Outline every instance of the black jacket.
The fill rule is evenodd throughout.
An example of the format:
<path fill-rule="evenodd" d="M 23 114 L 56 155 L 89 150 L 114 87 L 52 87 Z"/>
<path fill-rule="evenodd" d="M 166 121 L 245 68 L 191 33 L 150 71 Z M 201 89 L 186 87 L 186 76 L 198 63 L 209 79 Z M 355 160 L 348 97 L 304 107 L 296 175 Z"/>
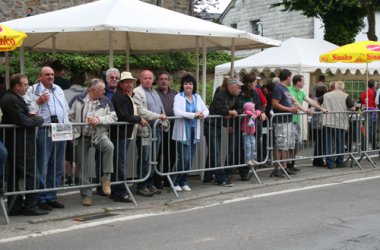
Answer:
<path fill-rule="evenodd" d="M 134 114 L 133 101 L 127 95 L 123 93 L 122 89 L 118 86 L 116 91 L 112 98 L 112 102 L 116 113 L 118 118 L 118 122 L 125 122 L 132 123 L 127 125 L 127 132 L 125 132 L 125 125 L 115 126 L 111 126 L 111 139 L 113 140 L 118 139 L 122 139 L 131 137 L 133 129 L 134 124 L 141 122 L 141 117 Z"/>
<path fill-rule="evenodd" d="M 209 109 L 210 115 L 217 115 L 226 116 L 228 115 L 230 110 L 234 110 L 234 109 L 238 111 L 238 98 L 230 94 L 228 90 L 226 91 L 221 90 L 216 93 L 210 105 Z M 223 126 L 227 127 L 232 126 L 232 122 L 235 120 L 239 121 L 237 120 L 239 119 L 226 119 L 222 118 L 223 122 Z M 211 119 L 211 123 L 216 126 L 220 126 L 221 117 L 216 119 L 210 118 Z"/>
<path fill-rule="evenodd" d="M 2 124 L 13 124 L 19 127 L 15 129 L 13 128 L 5 128 L 5 144 L 10 155 L 14 153 L 19 156 L 24 156 L 26 152 L 26 156 L 34 156 L 34 147 L 36 139 L 35 128 L 37 126 L 42 125 L 44 121 L 42 117 L 38 116 L 32 117 L 29 115 L 28 108 L 23 98 L 11 90 L 8 90 L 1 101 L 0 105 L 3 113 Z"/>

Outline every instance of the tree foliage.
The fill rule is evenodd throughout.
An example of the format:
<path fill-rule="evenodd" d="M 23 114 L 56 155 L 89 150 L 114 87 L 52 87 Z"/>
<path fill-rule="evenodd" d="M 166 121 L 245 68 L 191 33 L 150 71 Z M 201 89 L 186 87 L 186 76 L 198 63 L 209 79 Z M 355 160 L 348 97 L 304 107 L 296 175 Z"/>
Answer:
<path fill-rule="evenodd" d="M 193 2 L 195 10 L 199 12 L 200 11 L 207 11 L 209 7 L 218 7 L 219 5 L 219 4 L 218 0 L 194 0 Z"/>
<path fill-rule="evenodd" d="M 195 53 L 185 52 L 178 53 L 169 53 L 146 55 L 130 55 L 130 68 L 137 69 L 150 69 L 155 71 L 164 70 L 171 72 L 182 70 L 185 70 L 191 72 L 195 72 L 196 66 L 196 58 Z M 108 67 L 108 56 L 104 55 L 67 54 L 65 53 L 56 54 L 56 59 L 60 60 L 71 72 L 78 71 L 84 71 L 98 77 L 103 77 L 103 73 Z M 41 52 L 25 52 L 25 72 L 31 81 L 37 79 L 38 73 L 41 66 L 47 65 L 54 60 L 52 54 Z M 207 54 L 207 73 L 213 73 L 215 66 L 232 60 L 230 55 L 220 51 L 209 51 Z M 10 69 L 11 74 L 20 72 L 20 68 L 18 52 L 11 52 Z M 116 55 L 114 58 L 114 66 L 121 70 L 125 69 L 125 55 Z M 3 75 L 5 71 L 4 67 L 0 64 L 0 75 Z M 201 58 L 199 63 L 202 63 Z"/>
<path fill-rule="evenodd" d="M 368 0 L 323 0 L 325 1 L 317 0 L 283 0 L 282 2 L 274 4 L 270 7 L 283 7 L 282 11 L 300 11 L 304 15 L 308 17 L 315 17 L 320 19 L 324 22 L 325 32 L 324 39 L 338 45 L 342 45 L 354 42 L 355 37 L 364 26 L 363 18 L 366 16 L 367 12 L 363 4 L 364 1 L 370 1 Z"/>

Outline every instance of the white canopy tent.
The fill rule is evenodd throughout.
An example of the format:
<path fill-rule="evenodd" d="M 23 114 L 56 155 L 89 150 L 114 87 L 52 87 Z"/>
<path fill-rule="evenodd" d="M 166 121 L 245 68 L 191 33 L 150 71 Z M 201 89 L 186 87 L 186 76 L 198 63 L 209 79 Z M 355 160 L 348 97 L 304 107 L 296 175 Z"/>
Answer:
<path fill-rule="evenodd" d="M 323 40 L 299 38 L 295 38 L 293 37 L 283 42 L 280 47 L 271 48 L 243 59 L 234 62 L 234 68 L 235 72 L 239 72 L 243 70 L 249 72 L 253 70 L 260 72 L 267 70 L 271 72 L 281 69 L 286 68 L 293 72 L 293 74 L 303 74 L 305 81 L 304 91 L 308 94 L 309 90 L 310 74 L 317 71 L 318 69 L 323 73 L 329 70 L 334 74 L 338 72 L 344 73 L 348 70 L 351 74 L 355 74 L 358 70 L 361 74 L 365 74 L 366 68 L 366 64 L 340 63 L 322 63 L 318 60 L 320 55 L 338 47 L 338 46 Z M 222 82 L 223 76 L 230 72 L 230 63 L 226 63 L 215 67 L 214 91 Z M 370 64 L 368 69 L 370 74 L 375 74 L 380 67 L 380 62 L 375 62 Z"/>
<path fill-rule="evenodd" d="M 247 72 L 253 71 L 262 72 L 265 70 L 272 72 L 285 68 L 290 70 L 294 74 L 300 74 L 304 75 L 305 85 L 303 89 L 306 93 L 309 93 L 310 83 L 310 75 L 318 70 L 325 74 L 328 70 L 335 74 L 335 73 L 339 72 L 343 74 L 348 71 L 352 74 L 354 74 L 358 71 L 364 75 L 366 71 L 366 64 L 342 63 L 321 63 L 319 60 L 319 56 L 338 47 L 338 46 L 323 40 L 298 38 L 293 37 L 283 42 L 280 47 L 269 48 L 261 52 L 240 60 L 234 61 L 234 71 L 238 73 L 244 70 Z M 222 84 L 224 74 L 225 75 L 230 73 L 231 63 L 226 63 L 215 67 L 214 90 Z M 379 73 L 380 66 L 380 62 L 374 62 L 367 65 L 369 74 Z M 304 119 L 302 129 L 303 139 L 307 139 L 307 123 Z"/>
<path fill-rule="evenodd" d="M 245 49 L 278 46 L 281 42 L 263 37 L 186 15 L 137 0 L 100 0 L 94 2 L 43 14 L 8 21 L 4 24 L 14 29 L 24 31 L 29 37 L 24 43 L 24 47 L 40 50 L 74 51 L 89 52 L 108 51 L 111 33 L 112 48 L 116 51 L 124 51 L 128 50 L 133 53 L 142 53 L 162 51 L 174 51 L 195 49 L 197 37 L 205 37 L 205 44 L 206 48 L 231 49 L 233 37 L 236 49 Z M 53 36 L 55 40 L 55 49 L 52 40 Z"/>
<path fill-rule="evenodd" d="M 113 67 L 113 51 L 122 51 L 126 53 L 126 68 L 129 69 L 129 53 L 145 53 L 169 51 L 184 51 L 197 49 L 197 55 L 201 44 L 203 48 L 203 95 L 205 99 L 206 65 L 206 59 L 207 49 L 231 49 L 233 56 L 235 49 L 265 48 L 280 45 L 279 41 L 259 36 L 243 31 L 206 21 L 136 0 L 100 0 L 94 2 L 43 14 L 8 21 L 3 24 L 16 30 L 24 31 L 28 36 L 23 47 L 35 50 L 40 50 L 68 52 L 81 52 L 85 53 L 109 51 L 109 66 Z M 23 60 L 21 56 L 21 68 L 23 72 Z M 198 79 L 199 71 L 198 66 L 196 74 Z"/>

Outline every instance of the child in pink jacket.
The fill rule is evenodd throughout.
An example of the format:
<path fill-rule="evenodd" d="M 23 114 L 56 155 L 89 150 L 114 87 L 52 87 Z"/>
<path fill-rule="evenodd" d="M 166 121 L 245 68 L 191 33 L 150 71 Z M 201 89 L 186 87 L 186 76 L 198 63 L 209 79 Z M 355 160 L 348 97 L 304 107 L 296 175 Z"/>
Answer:
<path fill-rule="evenodd" d="M 256 133 L 255 124 L 255 120 L 261 113 L 261 111 L 257 110 L 255 110 L 255 104 L 251 102 L 246 102 L 243 106 L 243 114 L 245 114 L 248 116 L 243 118 L 241 126 L 241 130 L 243 133 L 243 139 L 245 154 L 246 163 L 249 165 L 253 165 L 257 164 L 256 159 L 256 144 L 255 131 Z"/>

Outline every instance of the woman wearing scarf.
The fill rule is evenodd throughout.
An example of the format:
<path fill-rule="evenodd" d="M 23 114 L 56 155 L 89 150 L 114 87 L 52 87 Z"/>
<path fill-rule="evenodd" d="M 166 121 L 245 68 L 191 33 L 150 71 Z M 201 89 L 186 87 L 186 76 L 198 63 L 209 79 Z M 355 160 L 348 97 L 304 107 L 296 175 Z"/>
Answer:
<path fill-rule="evenodd" d="M 192 164 L 195 153 L 196 144 L 200 142 L 201 128 L 201 120 L 208 116 L 209 112 L 201 97 L 196 93 L 197 89 L 197 83 L 194 77 L 189 74 L 185 74 L 181 79 L 180 92 L 175 96 L 174 107 L 173 106 L 175 116 L 178 116 L 184 119 L 176 119 L 174 125 L 172 139 L 177 141 L 177 171 L 188 171 Z M 183 174 L 178 174 L 174 183 L 176 191 L 191 191 L 191 190 L 188 184 L 188 173 Z"/>

